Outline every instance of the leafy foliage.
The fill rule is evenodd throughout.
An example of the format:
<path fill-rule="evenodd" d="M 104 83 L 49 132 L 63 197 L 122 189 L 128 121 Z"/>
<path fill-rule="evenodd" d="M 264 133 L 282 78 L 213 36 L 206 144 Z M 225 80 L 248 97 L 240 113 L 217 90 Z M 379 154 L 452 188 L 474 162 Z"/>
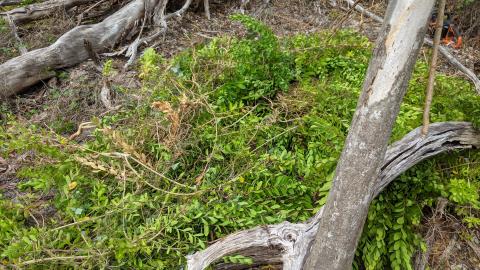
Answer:
<path fill-rule="evenodd" d="M 30 166 L 24 166 L 16 175 L 25 181 L 18 185 L 26 195 L 14 199 L 0 198 L 0 255 L 2 263 L 11 266 L 39 268 L 95 268 L 114 267 L 144 269 L 181 269 L 186 255 L 206 247 L 209 242 L 241 229 L 287 220 L 297 222 L 307 220 L 325 202 L 333 174 L 356 104 L 370 55 L 371 45 L 366 38 L 350 31 L 341 31 L 333 37 L 328 33 L 279 39 L 264 25 L 248 17 L 236 15 L 234 19 L 244 24 L 250 32 L 245 39 L 227 37 L 215 39 L 210 43 L 184 52 L 170 60 L 164 59 L 152 50 L 145 51 L 138 68 L 144 86 L 133 94 L 142 96 L 128 102 L 120 112 L 93 121 L 98 126 L 88 141 L 79 144 L 40 128 L 24 125 L 9 118 L 0 129 L 0 152 L 4 158 L 25 153 L 34 153 Z M 421 219 L 423 206 L 432 206 L 440 195 L 459 205 L 457 212 L 475 227 L 476 212 L 461 210 L 467 207 L 478 207 L 479 155 L 473 151 L 427 161 L 409 171 L 379 196 L 372 205 L 355 263 L 370 269 L 409 268 L 412 254 L 423 243 L 415 230 Z M 478 116 L 462 106 L 466 102 L 477 108 L 480 101 L 473 93 L 471 85 L 458 78 L 441 75 L 432 110 L 434 120 L 475 120 Z M 419 61 L 394 131 L 394 138 L 399 138 L 421 124 L 422 97 L 426 80 L 426 65 Z M 54 208 L 56 213 L 43 219 L 45 226 L 32 226 L 45 208 Z M 224 257 L 225 262 L 250 264 L 252 259 L 236 255 Z M 454 175 L 452 170 L 437 170 L 446 162 L 452 167 L 470 168 Z M 44 199 L 47 194 L 54 194 L 53 199 Z M 105 76 L 111 73 L 106 64 Z"/>

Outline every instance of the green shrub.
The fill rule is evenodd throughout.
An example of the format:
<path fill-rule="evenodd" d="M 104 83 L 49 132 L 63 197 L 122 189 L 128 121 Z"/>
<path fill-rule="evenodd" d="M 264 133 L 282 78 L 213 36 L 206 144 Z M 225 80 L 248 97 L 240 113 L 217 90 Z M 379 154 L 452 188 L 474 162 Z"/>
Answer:
<path fill-rule="evenodd" d="M 0 129 L 0 152 L 4 158 L 29 151 L 35 153 L 31 166 L 24 166 L 16 175 L 24 180 L 19 186 L 26 195 L 14 200 L 0 198 L 0 262 L 10 266 L 42 268 L 100 268 L 113 267 L 143 269 L 181 269 L 186 255 L 206 247 L 210 242 L 238 230 L 269 223 L 306 221 L 325 202 L 339 155 L 353 115 L 372 47 L 365 37 L 350 31 L 341 31 L 334 36 L 328 33 L 279 39 L 264 25 L 250 18 L 238 15 L 233 18 L 244 24 L 249 32 L 245 39 L 223 37 L 184 52 L 168 61 L 149 48 L 141 58 L 139 72 L 143 82 L 142 91 L 133 91 L 137 98 L 124 104 L 123 109 L 110 116 L 92 120 L 97 126 L 92 139 L 81 145 L 43 129 L 30 126 L 8 119 Z M 479 184 L 478 153 L 471 151 L 466 162 L 464 152 L 423 162 L 400 177 L 373 202 L 357 253 L 356 265 L 369 269 L 410 268 L 412 253 L 423 244 L 415 229 L 421 221 L 423 207 L 433 205 L 440 195 L 458 204 L 457 213 L 473 226 L 478 215 L 461 209 L 479 204 L 474 194 Z M 472 120 L 472 116 L 460 104 L 467 101 L 475 108 L 479 103 L 470 85 L 462 79 L 442 75 L 432 109 L 433 120 Z M 393 134 L 396 140 L 420 124 L 426 73 L 425 64 L 419 61 Z M 56 214 L 45 221 L 46 226 L 31 226 L 33 217 L 44 207 L 54 207 Z M 453 176 L 448 175 L 452 170 L 437 170 L 446 161 L 450 168 L 469 167 Z M 223 258 L 228 262 L 251 263 L 250 258 L 234 255 Z M 39 200 L 47 193 L 56 194 L 52 200 Z"/>

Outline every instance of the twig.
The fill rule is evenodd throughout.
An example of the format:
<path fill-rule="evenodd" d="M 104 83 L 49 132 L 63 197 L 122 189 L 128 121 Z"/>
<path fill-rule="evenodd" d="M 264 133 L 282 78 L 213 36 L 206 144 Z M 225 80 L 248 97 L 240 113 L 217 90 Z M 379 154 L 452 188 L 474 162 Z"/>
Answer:
<path fill-rule="evenodd" d="M 338 23 L 335 23 L 332 32 L 332 36 L 334 35 L 343 24 L 348 18 L 350 15 L 355 9 L 355 7 L 363 0 L 356 0 L 350 8 L 348 9 L 347 14 L 346 14 L 340 19 Z"/>
<path fill-rule="evenodd" d="M 453 248 L 454 248 L 457 241 L 457 235 L 454 235 L 452 239 L 449 242 L 448 246 L 446 247 L 439 260 L 439 266 L 441 266 L 445 264 L 445 261 L 448 261 L 448 259 Z M 448 268 L 443 268 L 446 269 Z"/>
<path fill-rule="evenodd" d="M 190 196 L 198 194 L 204 191 L 199 191 L 188 193 L 179 193 L 165 190 L 157 187 L 146 180 L 135 170 L 128 160 L 128 156 L 124 156 L 124 159 L 126 163 L 130 170 L 132 170 L 135 175 L 139 178 L 147 185 L 155 190 L 165 193 L 169 195 L 180 196 Z M 138 163 L 138 160 L 136 160 L 132 157 L 130 155 L 130 159 L 131 158 Z M 175 187 L 172 189 L 174 190 L 177 188 Z"/>
<path fill-rule="evenodd" d="M 480 258 L 480 248 L 473 243 L 472 241 L 468 240 L 467 239 L 467 243 L 472 250 L 473 250 L 476 255 L 479 260 Z"/>
<path fill-rule="evenodd" d="M 251 0 L 242 0 L 241 3 L 240 8 L 240 12 L 241 14 L 245 14 L 245 8 L 250 1 Z"/>
<path fill-rule="evenodd" d="M 425 136 L 428 132 L 430 119 L 429 118 L 430 109 L 432 101 L 435 81 L 436 65 L 437 60 L 438 56 L 438 49 L 440 44 L 441 32 L 442 34 L 445 6 L 445 0 L 440 0 L 439 6 L 439 10 L 437 18 L 435 34 L 434 38 L 433 51 L 430 65 L 429 74 L 429 79 L 427 87 L 426 95 L 425 106 L 423 114 L 423 123 L 422 134 Z"/>
<path fill-rule="evenodd" d="M 195 190 L 195 188 L 186 185 L 178 182 L 174 180 L 169 178 L 163 174 L 158 172 L 152 168 L 148 165 L 139 160 L 134 157 L 129 155 L 130 158 L 138 164 L 140 165 L 149 171 L 162 178 L 174 184 L 178 185 L 182 187 L 188 188 L 192 190 Z"/>

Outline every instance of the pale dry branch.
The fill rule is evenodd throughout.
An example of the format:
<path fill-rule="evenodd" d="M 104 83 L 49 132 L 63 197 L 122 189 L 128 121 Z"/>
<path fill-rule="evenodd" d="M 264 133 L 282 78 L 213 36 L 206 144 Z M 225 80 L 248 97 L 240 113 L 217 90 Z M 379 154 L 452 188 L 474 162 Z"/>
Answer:
<path fill-rule="evenodd" d="M 43 2 L 32 4 L 24 7 L 20 7 L 4 12 L 0 13 L 0 17 L 5 17 L 8 15 L 10 15 L 16 24 L 23 24 L 32 21 L 47 17 L 51 15 L 59 9 L 68 10 L 74 7 L 92 2 L 97 0 L 51 0 Z"/>

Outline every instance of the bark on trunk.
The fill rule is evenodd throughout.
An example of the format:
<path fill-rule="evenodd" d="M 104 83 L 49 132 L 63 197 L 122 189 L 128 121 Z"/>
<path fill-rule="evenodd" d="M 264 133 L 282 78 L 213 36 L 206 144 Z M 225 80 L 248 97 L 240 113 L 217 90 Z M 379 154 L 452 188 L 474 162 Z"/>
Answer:
<path fill-rule="evenodd" d="M 55 74 L 54 70 L 75 65 L 88 59 L 89 55 L 85 47 L 84 39 L 88 41 L 92 44 L 94 51 L 101 51 L 109 49 L 115 45 L 129 29 L 132 29 L 137 21 L 143 18 L 144 12 L 145 2 L 148 1 L 148 6 L 153 6 L 154 0 L 134 0 L 106 19 L 99 23 L 92 25 L 77 26 L 62 36 L 53 44 L 47 47 L 31 51 L 25 54 L 10 60 L 0 66 L 0 99 L 19 93 L 23 89 L 40 81 L 51 77 Z"/>
<path fill-rule="evenodd" d="M 376 43 L 376 48 L 369 66 L 363 88 L 345 145 L 344 149 L 336 169 L 336 173 L 323 214 L 324 218 L 320 220 L 317 234 L 306 261 L 304 268 L 308 270 L 313 269 L 337 270 L 351 269 L 353 259 L 358 241 L 362 231 L 375 185 L 387 148 L 388 141 L 412 72 L 425 33 L 427 20 L 434 4 L 434 0 L 417 1 L 413 0 L 397 0 L 389 2 L 385 21 Z"/>
<path fill-rule="evenodd" d="M 293 224 L 288 222 L 273 225 L 261 226 L 232 234 L 218 241 L 204 250 L 188 256 L 188 270 L 202 270 L 227 255 L 236 254 L 252 257 L 255 265 L 281 264 L 284 270 L 296 270 L 301 269 L 306 253 L 316 234 L 319 222 L 323 218 L 328 218 L 323 215 L 323 208 L 313 218 L 304 223 Z M 386 153 L 379 178 L 375 182 L 372 199 L 375 197 L 399 175 L 423 160 L 447 151 L 458 149 L 480 148 L 480 131 L 476 130 L 470 123 L 462 122 L 445 122 L 443 123 L 433 123 L 430 127 L 430 132 L 426 137 L 421 135 L 421 127 L 417 128 L 389 147 Z M 251 265 L 242 267 L 237 265 L 235 269 L 250 269 Z M 226 269 L 233 269 L 231 264 L 228 268 L 222 265 Z"/>

